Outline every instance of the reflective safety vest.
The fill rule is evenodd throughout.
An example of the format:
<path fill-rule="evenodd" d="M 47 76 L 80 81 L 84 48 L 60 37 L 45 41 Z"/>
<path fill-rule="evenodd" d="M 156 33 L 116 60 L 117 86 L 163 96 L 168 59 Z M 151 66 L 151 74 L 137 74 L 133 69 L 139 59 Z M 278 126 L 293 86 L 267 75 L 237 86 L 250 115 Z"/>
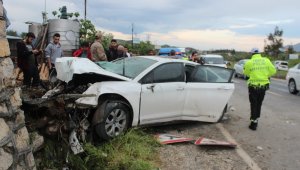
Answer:
<path fill-rule="evenodd" d="M 248 85 L 261 86 L 265 85 L 270 83 L 269 78 L 270 77 L 276 73 L 276 70 L 274 66 L 270 61 L 269 59 L 261 56 L 261 54 L 254 54 L 249 61 L 246 62 L 244 66 L 244 75 L 245 75 L 250 78 L 247 80 Z"/>

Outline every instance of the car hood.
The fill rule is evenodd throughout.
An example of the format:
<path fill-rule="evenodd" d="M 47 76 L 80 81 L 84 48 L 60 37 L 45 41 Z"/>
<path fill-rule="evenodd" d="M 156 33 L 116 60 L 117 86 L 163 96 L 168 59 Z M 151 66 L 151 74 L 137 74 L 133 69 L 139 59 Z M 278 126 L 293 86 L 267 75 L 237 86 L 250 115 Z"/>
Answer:
<path fill-rule="evenodd" d="M 56 61 L 55 66 L 57 73 L 57 78 L 60 80 L 67 82 L 71 81 L 73 79 L 74 75 L 98 75 L 96 76 L 99 80 L 99 75 L 103 80 L 107 79 L 108 80 L 122 80 L 127 81 L 132 80 L 128 78 L 105 70 L 90 60 L 86 58 L 70 57 L 63 57 L 61 58 L 57 58 Z"/>

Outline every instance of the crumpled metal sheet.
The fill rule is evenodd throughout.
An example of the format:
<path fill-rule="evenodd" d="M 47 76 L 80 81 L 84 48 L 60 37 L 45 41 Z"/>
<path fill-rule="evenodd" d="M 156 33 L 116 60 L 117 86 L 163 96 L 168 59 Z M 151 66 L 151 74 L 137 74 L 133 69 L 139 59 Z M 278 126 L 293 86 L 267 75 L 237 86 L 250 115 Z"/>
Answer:
<path fill-rule="evenodd" d="M 103 75 L 105 76 L 127 81 L 132 79 L 130 79 L 125 77 L 111 72 L 105 70 L 90 60 L 86 58 L 70 57 L 61 57 L 63 58 L 58 58 L 57 57 L 55 66 L 56 68 L 57 74 L 57 78 L 63 81 L 68 82 L 72 80 L 74 74 L 94 73 L 96 74 Z"/>
<path fill-rule="evenodd" d="M 70 135 L 69 138 L 69 143 L 71 147 L 71 149 L 75 155 L 79 153 L 85 152 L 84 151 L 84 150 L 80 143 L 79 142 L 79 141 L 76 135 L 76 131 L 74 130 L 73 130 Z"/>

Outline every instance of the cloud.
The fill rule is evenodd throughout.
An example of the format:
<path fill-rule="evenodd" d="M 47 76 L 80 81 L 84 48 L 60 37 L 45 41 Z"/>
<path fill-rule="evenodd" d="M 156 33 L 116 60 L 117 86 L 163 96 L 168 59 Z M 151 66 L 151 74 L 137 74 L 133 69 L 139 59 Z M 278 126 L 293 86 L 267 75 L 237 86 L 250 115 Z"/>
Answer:
<path fill-rule="evenodd" d="M 167 44 L 181 46 L 189 46 L 201 49 L 222 48 L 248 49 L 254 46 L 263 46 L 263 41 L 269 33 L 273 31 L 275 25 L 284 30 L 284 35 L 296 41 L 300 36 L 298 29 L 300 26 L 300 13 L 298 12 L 299 0 L 279 0 L 275 3 L 271 0 L 265 0 L 239 1 L 233 0 L 217 1 L 203 0 L 199 1 L 195 0 L 186 1 L 182 0 L 129 0 L 125 1 L 121 0 L 105 1 L 91 0 L 87 0 L 87 18 L 91 20 L 97 28 L 113 33 L 117 37 L 124 39 L 131 39 L 131 24 L 134 23 L 134 33 L 143 40 L 150 36 L 152 41 L 158 44 Z M 12 23 L 9 29 L 13 29 L 19 32 L 26 32 L 29 27 L 23 23 L 29 21 L 42 22 L 42 18 L 41 13 L 44 9 L 45 1 L 29 0 L 24 1 L 16 0 L 4 1 L 4 5 L 8 11 L 8 15 Z M 46 0 L 47 6 L 48 18 L 54 18 L 51 12 L 63 6 L 68 6 L 68 12 L 80 12 L 82 19 L 84 14 L 84 1 L 74 0 Z"/>
<path fill-rule="evenodd" d="M 248 24 L 246 25 L 232 25 L 228 27 L 231 29 L 238 29 L 249 28 L 253 28 L 257 27 L 257 24 Z"/>
<path fill-rule="evenodd" d="M 280 20 L 268 21 L 265 22 L 266 25 L 273 25 L 288 24 L 292 23 L 295 21 L 292 19 L 288 19 L 284 20 Z"/>

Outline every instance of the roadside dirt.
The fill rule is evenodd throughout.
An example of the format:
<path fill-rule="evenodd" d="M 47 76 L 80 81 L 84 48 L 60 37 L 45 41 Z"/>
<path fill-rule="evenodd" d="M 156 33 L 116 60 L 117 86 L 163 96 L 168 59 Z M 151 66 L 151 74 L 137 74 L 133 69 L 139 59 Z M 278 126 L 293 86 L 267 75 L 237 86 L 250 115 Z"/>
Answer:
<path fill-rule="evenodd" d="M 238 170 L 242 169 L 244 170 L 251 169 L 239 156 L 236 152 L 234 148 L 219 147 L 197 146 L 191 143 L 180 143 L 176 144 L 164 145 L 160 148 L 160 153 L 161 165 L 160 169 L 165 170 L 181 170 L 185 169 L 192 170 Z M 166 133 L 186 137 L 192 138 L 196 139 L 201 136 L 212 139 L 227 141 L 218 129 L 217 130 L 216 124 L 195 122 L 185 122 L 180 124 L 166 125 L 152 128 L 157 133 Z"/>

